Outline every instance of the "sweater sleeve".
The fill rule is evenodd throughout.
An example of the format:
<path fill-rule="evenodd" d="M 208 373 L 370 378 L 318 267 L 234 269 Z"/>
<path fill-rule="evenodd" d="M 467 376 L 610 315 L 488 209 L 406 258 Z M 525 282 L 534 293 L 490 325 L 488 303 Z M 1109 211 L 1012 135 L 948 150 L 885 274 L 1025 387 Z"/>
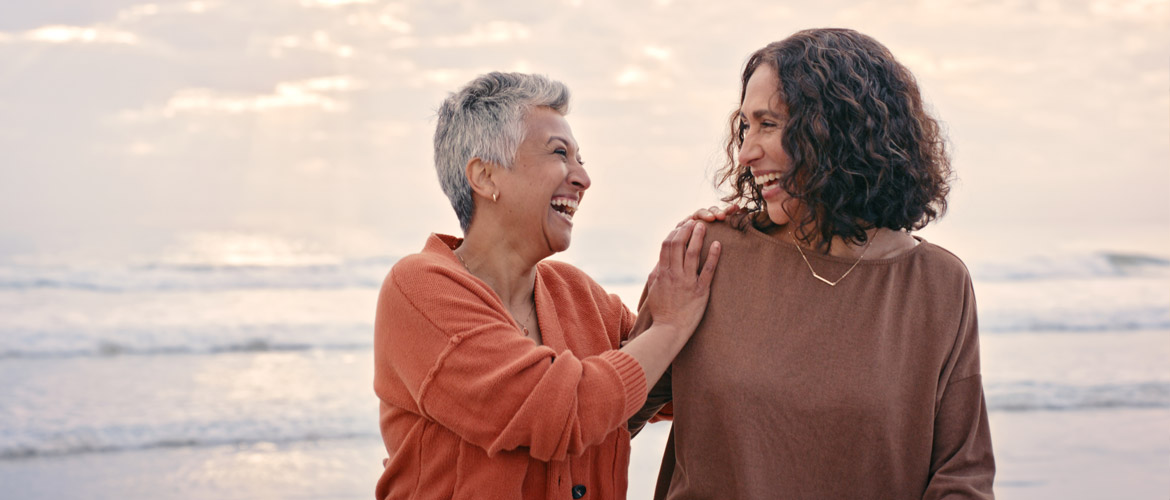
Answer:
<path fill-rule="evenodd" d="M 536 460 L 563 460 L 600 442 L 638 409 L 645 395 L 646 383 L 640 365 L 630 355 L 614 350 L 581 359 L 566 351 L 561 355 L 518 334 L 507 313 L 492 305 L 499 301 L 479 280 L 441 265 L 397 265 L 382 287 L 376 321 L 377 377 L 391 377 L 406 390 L 420 415 L 434 421 L 490 454 L 526 447 Z"/>
<path fill-rule="evenodd" d="M 627 427 L 632 437 L 637 435 L 648 422 L 653 422 L 672 419 L 672 401 L 673 397 L 672 388 L 672 368 L 669 367 L 649 391 L 643 405 L 627 422 Z M 628 337 L 633 338 L 650 328 L 652 322 L 652 318 L 648 311 L 642 309 L 639 314 Z M 648 291 L 648 287 L 644 287 L 639 303 L 640 308 L 644 304 Z"/>
<path fill-rule="evenodd" d="M 649 423 L 673 419 L 672 394 L 672 386 L 671 381 L 672 369 L 668 368 L 655 385 L 649 391 L 646 401 L 642 406 L 627 422 L 627 427 L 633 438 Z"/>
<path fill-rule="evenodd" d="M 995 470 L 988 419 L 980 373 L 978 331 L 973 288 L 968 277 L 964 295 L 962 315 L 957 339 L 940 381 L 941 393 L 936 404 L 930 480 L 923 495 L 923 499 L 994 499 L 992 488 Z"/>

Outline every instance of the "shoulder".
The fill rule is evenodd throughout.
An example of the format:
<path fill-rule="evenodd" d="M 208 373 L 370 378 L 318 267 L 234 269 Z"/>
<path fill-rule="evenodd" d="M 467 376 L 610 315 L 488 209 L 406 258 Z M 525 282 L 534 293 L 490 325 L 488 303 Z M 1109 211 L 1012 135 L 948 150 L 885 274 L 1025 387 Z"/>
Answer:
<path fill-rule="evenodd" d="M 719 237 L 735 239 L 745 238 L 751 231 L 752 224 L 751 219 L 751 214 L 733 214 L 724 221 L 704 222 L 708 227 L 708 238 L 715 237 Z"/>
<path fill-rule="evenodd" d="M 909 285 L 916 288 L 926 296 L 935 301 L 940 308 L 973 306 L 975 294 L 974 284 L 967 266 L 957 255 L 942 247 L 923 240 L 915 250 L 913 258 L 906 261 L 912 265 L 908 271 Z"/>
<path fill-rule="evenodd" d="M 444 238 L 451 238 L 440 235 L 432 235 L 421 252 L 404 256 L 393 265 L 383 282 L 382 289 L 395 288 L 407 294 L 420 293 L 441 293 L 448 292 L 453 288 L 470 288 L 470 276 L 450 251 Z"/>
<path fill-rule="evenodd" d="M 424 283 L 438 279 L 442 280 L 450 277 L 456 270 L 452 264 L 439 256 L 425 253 L 407 255 L 397 261 L 389 271 L 383 285 L 391 283 L 401 287 Z"/>
<path fill-rule="evenodd" d="M 771 255 L 782 248 L 772 237 L 765 234 L 754 227 L 749 217 L 742 214 L 734 214 L 724 221 L 705 223 L 708 227 L 701 252 L 704 261 L 712 243 L 718 241 L 721 246 L 719 265 L 722 268 L 739 266 L 737 263 L 757 259 L 762 255 Z"/>
<path fill-rule="evenodd" d="M 970 284 L 971 280 L 970 273 L 964 261 L 954 253 L 941 246 L 922 240 L 916 254 L 919 265 L 924 266 L 929 275 L 948 278 Z"/>
<path fill-rule="evenodd" d="M 469 273 L 448 248 L 432 249 L 430 243 L 421 253 L 407 255 L 394 264 L 383 281 L 378 300 L 377 322 L 388 324 L 431 324 L 438 331 L 450 336 L 458 332 L 469 331 L 469 325 L 508 320 L 501 313 L 499 300 L 489 286 Z"/>

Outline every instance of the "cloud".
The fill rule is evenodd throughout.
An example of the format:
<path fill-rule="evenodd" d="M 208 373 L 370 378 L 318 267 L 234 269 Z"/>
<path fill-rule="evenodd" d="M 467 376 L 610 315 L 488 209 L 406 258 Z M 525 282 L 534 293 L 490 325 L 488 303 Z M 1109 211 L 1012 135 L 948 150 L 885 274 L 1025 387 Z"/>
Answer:
<path fill-rule="evenodd" d="M 381 35 L 387 32 L 404 35 L 411 33 L 414 29 L 413 25 L 406 21 L 410 12 L 405 4 L 387 4 L 376 10 L 370 9 L 351 9 L 345 12 L 344 23 L 351 27 L 365 28 L 370 33 Z"/>
<path fill-rule="evenodd" d="M 172 14 L 176 13 L 187 14 L 199 14 L 204 13 L 218 6 L 218 2 L 191 1 L 183 4 L 165 5 L 161 6 L 154 3 L 149 3 L 134 5 L 119 11 L 115 17 L 118 23 L 133 23 L 148 18 L 164 14 Z"/>
<path fill-rule="evenodd" d="M 649 87 L 661 89 L 673 88 L 676 69 L 671 60 L 674 51 L 673 47 L 658 45 L 644 45 L 640 51 L 629 53 L 631 62 L 621 69 L 612 81 L 619 87 Z"/>
<path fill-rule="evenodd" d="M 1134 21 L 1157 20 L 1165 21 L 1166 17 L 1170 14 L 1170 4 L 1164 0 L 1111 0 L 1107 1 L 1099 0 L 1093 2 L 1089 8 L 1090 12 L 1097 16 L 1114 18 Z"/>
<path fill-rule="evenodd" d="M 278 37 L 269 42 L 269 55 L 276 58 L 283 57 L 288 49 L 303 49 L 325 53 L 344 58 L 354 57 L 355 47 L 334 41 L 330 34 L 321 30 L 317 30 L 307 37 L 302 37 L 293 35 Z"/>
<path fill-rule="evenodd" d="M 99 26 L 85 27 L 61 25 L 51 25 L 24 32 L 18 36 L 0 33 L 0 41 L 22 40 L 27 42 L 61 44 L 77 43 L 84 44 L 118 44 L 133 45 L 139 43 L 140 38 L 133 33 L 108 27 Z"/>
<path fill-rule="evenodd" d="M 1163 168 L 1170 106 L 1165 1 L 1119 0 L 1113 3 L 999 0 L 830 1 L 793 8 L 747 2 L 633 2 L 559 0 L 537 9 L 521 2 L 378 0 L 367 2 L 317 0 L 203 1 L 124 0 L 98 8 L 53 12 L 46 2 L 18 2 L 24 19 L 7 18 L 0 42 L 7 64 L 0 116 L 0 170 L 18 181 L 0 185 L 0 214 L 47 205 L 34 222 L 0 221 L 0 228 L 34 235 L 38 224 L 81 228 L 72 216 L 80 191 L 18 189 L 21 185 L 53 186 L 52 178 L 81 177 L 84 189 L 116 172 L 157 191 L 115 192 L 141 206 L 164 199 L 180 207 L 200 206 L 201 198 L 176 185 L 235 186 L 213 210 L 190 216 L 185 209 L 158 207 L 158 226 L 237 227 L 232 211 L 249 211 L 260 226 L 317 214 L 322 233 L 341 225 L 361 226 L 396 240 L 455 225 L 430 167 L 434 109 L 443 97 L 476 75 L 496 69 L 542 73 L 570 84 L 574 92 L 573 129 L 585 148 L 595 186 L 578 230 L 600 227 L 597 248 L 612 253 L 615 232 L 636 224 L 621 255 L 643 260 L 660 241 L 646 228 L 669 227 L 682 215 L 716 200 L 709 187 L 712 170 L 722 161 L 721 138 L 738 95 L 738 76 L 747 53 L 800 28 L 835 25 L 851 26 L 882 40 L 917 76 L 928 101 L 951 131 L 964 192 L 955 214 L 985 212 L 1002 198 L 1029 199 L 1032 193 L 1061 193 L 1041 180 L 1109 164 L 1110 177 L 1146 190 L 1135 211 L 1166 213 L 1159 204 L 1170 174 Z M 1026 221 L 1036 226 L 1096 215 L 1082 203 L 1057 199 Z M 1094 175 L 1068 179 L 1064 192 L 1098 190 L 1103 204 L 1139 203 Z M 294 172 L 278 191 L 249 181 L 256 172 Z M 92 196 L 84 207 L 94 213 L 127 214 L 122 205 Z M 592 255 L 582 232 L 576 262 L 597 266 L 615 259 Z M 1004 176 L 1035 169 L 1028 182 L 1003 183 Z M 62 94 L 58 82 L 79 82 L 78 91 Z M 1130 157 L 1105 157 L 1122 143 Z M 387 217 L 384 213 L 418 213 L 417 217 Z M 250 164 L 249 175 L 228 165 Z"/>
<path fill-rule="evenodd" d="M 413 28 L 410 24 L 402 20 L 396 16 L 385 12 L 376 17 L 378 24 L 383 27 L 394 33 L 407 34 L 411 32 Z"/>
<path fill-rule="evenodd" d="M 352 5 L 373 4 L 375 0 L 301 0 L 300 5 L 304 7 L 315 8 L 337 8 Z"/>
<path fill-rule="evenodd" d="M 124 151 L 127 154 L 131 156 L 147 156 L 156 152 L 158 148 L 154 144 L 140 140 L 127 145 Z"/>
<path fill-rule="evenodd" d="M 531 35 L 530 28 L 520 23 L 501 21 L 493 21 L 486 23 L 474 25 L 470 32 L 454 36 L 438 37 L 433 41 L 435 45 L 441 47 L 472 47 L 489 44 L 499 44 L 528 39 Z"/>
<path fill-rule="evenodd" d="M 201 13 L 216 7 L 219 3 L 211 3 L 199 1 L 193 1 L 189 2 L 184 6 L 187 11 L 193 13 Z"/>
<path fill-rule="evenodd" d="M 143 18 L 150 17 L 158 14 L 160 10 L 158 4 L 141 4 L 130 7 L 119 12 L 116 17 L 118 21 L 125 22 L 132 22 L 137 21 Z"/>
<path fill-rule="evenodd" d="M 647 79 L 647 73 L 639 67 L 629 66 L 622 70 L 615 79 L 615 82 L 620 86 L 626 86 L 638 84 L 645 82 Z"/>
<path fill-rule="evenodd" d="M 325 112 L 342 112 L 348 110 L 348 103 L 326 94 L 330 93 L 354 91 L 365 87 L 365 83 L 348 76 L 334 76 L 297 81 L 277 83 L 272 93 L 248 96 L 222 92 L 204 88 L 189 88 L 176 91 L 163 106 L 122 112 L 119 116 L 124 121 L 136 122 L 151 121 L 188 114 L 232 114 L 255 113 L 291 109 L 313 109 Z"/>
<path fill-rule="evenodd" d="M 988 73 L 1003 73 L 1015 75 L 1023 75 L 1036 72 L 1038 68 L 1037 62 L 1030 60 L 1011 60 L 1003 58 L 990 56 L 958 56 L 933 54 L 920 50 L 903 50 L 897 55 L 897 59 L 917 74 L 934 76 L 965 77 L 972 75 L 980 75 Z"/>
<path fill-rule="evenodd" d="M 666 61 L 671 57 L 672 51 L 670 47 L 652 46 L 648 45 L 643 48 L 643 54 L 648 57 L 660 61 Z"/>

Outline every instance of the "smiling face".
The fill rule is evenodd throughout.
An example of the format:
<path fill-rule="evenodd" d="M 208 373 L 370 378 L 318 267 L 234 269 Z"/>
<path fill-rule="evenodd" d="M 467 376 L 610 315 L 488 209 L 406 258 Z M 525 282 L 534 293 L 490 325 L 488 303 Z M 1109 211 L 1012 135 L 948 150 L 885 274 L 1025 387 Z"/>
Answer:
<path fill-rule="evenodd" d="M 749 166 L 766 204 L 766 210 L 773 223 L 781 225 L 786 223 L 797 214 L 798 203 L 781 187 L 780 177 L 792 168 L 791 160 L 782 145 L 782 134 L 788 118 L 787 110 L 779 94 L 780 82 L 775 69 L 765 64 L 758 67 L 748 81 L 740 111 L 740 129 L 743 139 L 738 156 L 739 165 Z"/>
<path fill-rule="evenodd" d="M 549 254 L 566 250 L 571 242 L 572 219 L 583 196 L 591 182 L 583 166 L 577 143 L 565 118 L 554 110 L 539 106 L 528 113 L 524 122 L 526 129 L 525 138 L 517 148 L 512 168 L 502 170 L 496 180 L 500 195 L 498 203 L 507 211 L 507 225 L 504 229 L 508 234 L 537 247 L 536 252 Z"/>

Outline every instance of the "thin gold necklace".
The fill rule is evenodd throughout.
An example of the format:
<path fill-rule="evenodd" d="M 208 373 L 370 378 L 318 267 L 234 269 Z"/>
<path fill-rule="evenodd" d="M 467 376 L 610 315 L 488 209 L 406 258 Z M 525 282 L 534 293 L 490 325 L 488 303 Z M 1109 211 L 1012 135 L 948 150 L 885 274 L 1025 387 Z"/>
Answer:
<path fill-rule="evenodd" d="M 531 320 L 535 309 L 535 303 L 533 299 L 533 303 L 528 314 L 523 322 L 517 320 L 517 322 L 526 336 L 530 336 L 530 332 L 528 326 L 528 320 Z M 470 274 L 475 275 L 470 269 L 460 254 L 453 252 L 461 263 Z M 512 316 L 515 320 L 516 317 L 513 313 Z M 512 311 L 509 309 L 510 315 Z"/>
<path fill-rule="evenodd" d="M 861 254 L 849 269 L 835 281 L 831 281 L 820 275 L 814 270 L 804 253 L 800 244 L 795 237 L 795 230 L 789 234 L 808 268 L 814 277 L 832 287 L 844 279 L 860 262 L 868 250 L 874 238 L 870 238 L 867 242 Z"/>

